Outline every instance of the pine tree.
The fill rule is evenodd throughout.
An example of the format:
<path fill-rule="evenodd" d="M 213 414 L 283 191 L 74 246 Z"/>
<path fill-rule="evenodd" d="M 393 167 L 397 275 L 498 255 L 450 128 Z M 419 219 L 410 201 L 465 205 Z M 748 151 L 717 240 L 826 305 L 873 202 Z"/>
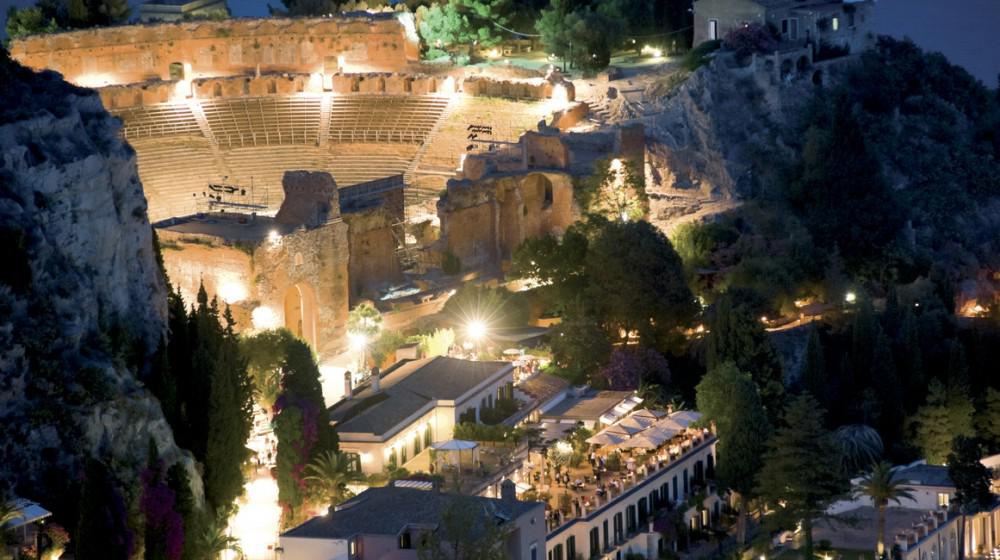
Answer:
<path fill-rule="evenodd" d="M 732 362 L 739 371 L 747 372 L 757 385 L 761 400 L 768 412 L 769 417 L 774 421 L 780 412 L 784 396 L 783 375 L 780 361 L 774 348 L 756 313 L 747 305 L 739 303 L 742 298 L 740 293 L 733 291 L 722 296 L 716 304 L 709 334 L 707 338 L 707 368 L 711 370 L 727 362 Z"/>
<path fill-rule="evenodd" d="M 827 507 L 848 490 L 848 482 L 840 470 L 837 447 L 831 435 L 824 427 L 824 410 L 811 395 L 805 393 L 791 400 L 783 417 L 783 424 L 769 440 L 758 480 L 757 492 L 775 511 L 768 519 L 779 527 L 790 528 L 800 522 L 804 540 L 803 551 L 806 559 L 813 558 L 812 526 L 814 520 L 824 515 Z"/>
<path fill-rule="evenodd" d="M 948 366 L 948 385 L 959 390 L 968 390 L 970 386 L 969 372 L 965 353 L 964 344 L 957 338 L 952 341 L 950 346 Z"/>
<path fill-rule="evenodd" d="M 872 304 L 868 298 L 861 298 L 852 328 L 852 339 L 850 355 L 852 370 L 852 375 L 850 380 L 852 388 L 859 388 L 864 386 L 863 380 L 871 370 L 874 352 L 874 345 L 877 339 L 879 326 Z M 853 390 L 845 393 L 852 394 Z"/>

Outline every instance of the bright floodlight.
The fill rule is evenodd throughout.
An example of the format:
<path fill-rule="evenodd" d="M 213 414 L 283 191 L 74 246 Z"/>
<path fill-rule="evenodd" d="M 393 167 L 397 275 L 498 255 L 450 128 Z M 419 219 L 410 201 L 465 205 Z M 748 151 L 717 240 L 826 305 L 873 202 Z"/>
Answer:
<path fill-rule="evenodd" d="M 360 350 L 364 348 L 368 342 L 367 337 L 362 333 L 352 332 L 348 334 L 351 347 L 356 350 Z"/>
<path fill-rule="evenodd" d="M 479 340 L 486 336 L 486 326 L 483 322 L 478 320 L 474 320 L 468 324 L 467 328 L 467 332 L 468 336 L 474 340 Z"/>
<path fill-rule="evenodd" d="M 855 293 L 850 291 L 846 293 L 845 297 L 845 301 L 850 304 L 852 304 L 856 302 L 857 297 Z"/>

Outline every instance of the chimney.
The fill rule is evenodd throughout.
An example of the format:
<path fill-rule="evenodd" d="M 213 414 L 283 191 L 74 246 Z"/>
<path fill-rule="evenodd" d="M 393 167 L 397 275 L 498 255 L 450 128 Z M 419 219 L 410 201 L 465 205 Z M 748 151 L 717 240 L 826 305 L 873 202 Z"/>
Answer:
<path fill-rule="evenodd" d="M 351 399 L 353 395 L 352 388 L 352 375 L 349 370 L 344 372 L 344 399 Z"/>
<path fill-rule="evenodd" d="M 501 484 L 500 492 L 502 501 L 506 504 L 510 504 L 517 501 L 516 490 L 516 485 L 512 480 L 506 479 Z"/>
<path fill-rule="evenodd" d="M 378 393 L 380 390 L 380 369 L 378 366 L 374 366 L 371 371 L 371 388 L 374 393 Z"/>

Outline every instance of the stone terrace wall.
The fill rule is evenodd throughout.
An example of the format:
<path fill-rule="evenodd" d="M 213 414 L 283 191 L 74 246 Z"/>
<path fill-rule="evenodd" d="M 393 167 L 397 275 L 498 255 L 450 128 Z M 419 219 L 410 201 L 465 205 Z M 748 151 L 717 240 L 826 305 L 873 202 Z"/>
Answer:
<path fill-rule="evenodd" d="M 418 59 L 420 46 L 407 37 L 406 26 L 392 14 L 363 14 L 337 18 L 289 19 L 275 18 L 208 21 L 121 26 L 33 36 L 11 42 L 12 58 L 34 69 L 51 69 L 62 73 L 68 81 L 91 87 L 126 84 L 158 79 L 170 79 L 170 64 L 176 62 L 189 64 L 194 77 L 246 74 L 256 72 L 333 73 L 339 70 L 350 72 L 395 71 Z"/>

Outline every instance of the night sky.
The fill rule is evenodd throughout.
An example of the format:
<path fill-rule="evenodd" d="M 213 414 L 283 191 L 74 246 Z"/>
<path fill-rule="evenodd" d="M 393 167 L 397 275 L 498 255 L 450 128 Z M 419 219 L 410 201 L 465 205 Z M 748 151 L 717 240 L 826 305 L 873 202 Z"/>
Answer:
<path fill-rule="evenodd" d="M 1000 72 L 1000 39 L 997 34 L 1000 27 L 1000 0 L 878 0 L 876 10 L 876 26 L 879 33 L 900 37 L 908 36 L 925 49 L 942 52 L 951 60 L 966 67 L 969 71 L 992 88 L 997 86 L 997 77 Z M 280 0 L 228 0 L 234 16 L 267 16 L 267 1 L 280 6 Z M 5 24 L 7 8 L 12 5 L 23 6 L 32 4 L 34 0 L 0 0 L 0 4 L 3 8 L 0 18 Z M 133 5 L 141 4 L 141 0 L 132 0 Z"/>

